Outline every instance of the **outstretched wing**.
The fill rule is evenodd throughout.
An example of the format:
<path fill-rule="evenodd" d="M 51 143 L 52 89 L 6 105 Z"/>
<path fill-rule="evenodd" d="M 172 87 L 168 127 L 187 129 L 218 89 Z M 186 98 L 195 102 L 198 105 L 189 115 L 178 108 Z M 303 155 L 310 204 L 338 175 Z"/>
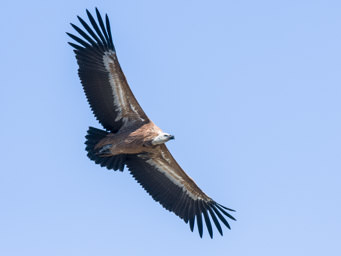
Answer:
<path fill-rule="evenodd" d="M 79 33 L 80 37 L 67 33 L 77 44 L 68 42 L 74 49 L 79 67 L 78 73 L 84 89 L 87 99 L 94 114 L 104 128 L 112 132 L 116 132 L 123 126 L 143 124 L 150 121 L 138 103 L 130 89 L 123 72 L 118 61 L 113 43 L 108 16 L 105 17 L 105 25 L 99 12 L 96 7 L 97 22 L 87 9 L 86 10 L 91 26 L 86 23 L 82 18 L 78 18 L 84 29 L 82 29 L 73 24 L 70 25 Z"/>
<path fill-rule="evenodd" d="M 210 237 L 214 237 L 211 223 L 211 219 L 222 236 L 223 234 L 220 222 L 224 223 L 230 230 L 229 224 L 226 220 L 226 217 L 235 220 L 227 211 L 235 211 L 219 204 L 206 195 L 184 171 L 180 167 L 170 153 L 164 144 L 159 147 L 155 154 L 147 153 L 131 156 L 127 159 L 126 163 L 132 175 L 153 198 L 153 199 L 161 204 L 166 209 L 173 212 L 187 223 L 189 222 L 190 228 L 193 231 L 195 220 L 196 219 L 199 233 L 202 238 L 203 231 L 203 219 L 205 221 Z"/>

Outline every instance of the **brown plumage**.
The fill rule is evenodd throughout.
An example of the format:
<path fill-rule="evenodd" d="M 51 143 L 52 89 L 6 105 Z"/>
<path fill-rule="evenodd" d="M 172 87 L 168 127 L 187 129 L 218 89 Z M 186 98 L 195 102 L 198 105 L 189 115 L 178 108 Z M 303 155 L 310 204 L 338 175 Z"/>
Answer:
<path fill-rule="evenodd" d="M 150 120 L 140 106 L 132 93 L 118 61 L 111 34 L 109 20 L 107 14 L 104 22 L 98 10 L 96 9 L 97 22 L 87 9 L 86 10 L 92 29 L 81 17 L 77 17 L 85 30 L 71 24 L 82 38 L 66 33 L 79 44 L 69 43 L 74 49 L 79 67 L 78 72 L 87 98 L 94 115 L 106 130 L 106 131 L 90 127 L 86 139 L 86 148 L 89 158 L 97 163 L 110 169 L 123 171 L 126 165 L 133 176 L 152 197 L 168 210 L 172 211 L 190 225 L 192 232 L 196 218 L 200 237 L 203 232 L 203 217 L 211 238 L 213 237 L 212 220 L 221 235 L 223 234 L 220 221 L 230 228 L 226 218 L 235 219 L 226 211 L 234 211 L 217 203 L 205 194 L 181 168 L 167 149 L 165 143 L 175 137 L 165 133 Z"/>

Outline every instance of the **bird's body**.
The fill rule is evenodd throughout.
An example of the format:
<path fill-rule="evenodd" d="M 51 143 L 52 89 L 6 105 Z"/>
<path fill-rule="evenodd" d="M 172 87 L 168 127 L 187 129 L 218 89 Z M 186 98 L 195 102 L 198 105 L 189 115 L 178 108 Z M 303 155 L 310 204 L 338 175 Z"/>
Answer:
<path fill-rule="evenodd" d="M 78 71 L 87 99 L 94 114 L 105 130 L 89 127 L 86 137 L 86 148 L 89 158 L 97 163 L 110 169 L 123 171 L 126 166 L 133 176 L 151 196 L 165 208 L 173 212 L 187 223 L 189 223 L 192 231 L 196 219 L 200 237 L 203 232 L 203 218 L 211 238 L 213 234 L 211 222 L 212 220 L 221 235 L 223 234 L 220 222 L 224 223 L 229 229 L 230 227 L 225 217 L 235 220 L 227 211 L 234 211 L 219 204 L 206 195 L 182 169 L 172 156 L 164 143 L 175 138 L 171 134 L 165 133 L 148 118 L 132 93 L 118 61 L 111 34 L 109 20 L 107 14 L 104 22 L 98 10 L 96 9 L 97 22 L 88 10 L 87 15 L 92 27 L 87 24 L 82 18 L 78 17 L 85 30 L 71 24 L 82 38 L 68 33 L 70 37 L 79 44 L 69 43 L 74 49 L 79 67 Z"/>
<path fill-rule="evenodd" d="M 99 141 L 95 146 L 95 150 L 100 150 L 106 147 L 109 149 L 107 154 L 101 154 L 107 156 L 113 156 L 121 154 L 137 154 L 145 152 L 151 152 L 155 151 L 156 145 L 152 143 L 158 136 L 164 134 L 160 128 L 156 126 L 153 122 L 149 122 L 140 126 L 127 127 L 121 130 L 116 133 L 110 133 L 104 138 Z"/>

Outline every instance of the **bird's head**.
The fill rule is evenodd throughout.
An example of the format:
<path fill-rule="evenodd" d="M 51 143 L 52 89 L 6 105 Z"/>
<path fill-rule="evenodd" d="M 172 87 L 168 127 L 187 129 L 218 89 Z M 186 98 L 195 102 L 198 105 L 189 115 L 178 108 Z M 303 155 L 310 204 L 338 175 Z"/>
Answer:
<path fill-rule="evenodd" d="M 175 139 L 175 137 L 174 136 L 167 133 L 161 133 L 155 137 L 152 141 L 152 145 L 155 145 L 162 144 L 170 140 Z"/>

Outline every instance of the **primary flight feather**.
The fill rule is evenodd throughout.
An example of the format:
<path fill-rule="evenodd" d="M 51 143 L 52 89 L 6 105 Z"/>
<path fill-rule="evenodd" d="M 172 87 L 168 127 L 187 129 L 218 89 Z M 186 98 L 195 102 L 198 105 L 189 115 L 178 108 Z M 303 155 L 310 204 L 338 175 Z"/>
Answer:
<path fill-rule="evenodd" d="M 79 36 L 67 33 L 75 42 L 68 42 L 74 49 L 79 67 L 78 72 L 86 97 L 95 116 L 106 130 L 89 127 L 86 137 L 86 148 L 89 158 L 99 164 L 110 169 L 123 171 L 126 166 L 134 177 L 150 195 L 166 209 L 173 212 L 187 223 L 192 231 L 196 220 L 199 233 L 201 238 L 203 233 L 203 222 L 205 222 L 209 235 L 213 238 L 212 221 L 221 235 L 224 235 L 220 223 L 231 229 L 226 217 L 235 220 L 227 211 L 234 211 L 219 204 L 205 194 L 181 168 L 172 156 L 164 143 L 175 137 L 164 132 L 148 118 L 132 93 L 118 61 L 112 38 L 108 16 L 106 16 L 104 21 L 96 7 L 96 20 L 87 9 L 86 12 L 90 23 L 86 23 L 82 18 L 78 17 L 83 29 L 73 24 L 70 25 L 78 32 Z"/>

